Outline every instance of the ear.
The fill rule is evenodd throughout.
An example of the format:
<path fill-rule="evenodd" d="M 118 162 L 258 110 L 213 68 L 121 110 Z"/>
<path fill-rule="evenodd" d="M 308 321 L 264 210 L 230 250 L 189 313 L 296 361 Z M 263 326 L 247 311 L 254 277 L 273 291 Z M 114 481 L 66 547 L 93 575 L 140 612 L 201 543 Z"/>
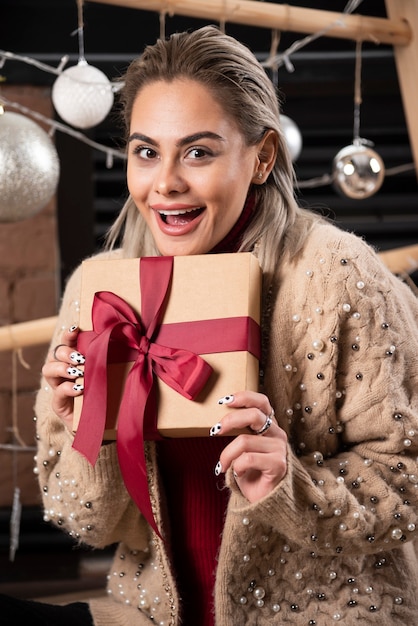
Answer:
<path fill-rule="evenodd" d="M 273 129 L 269 129 L 264 134 L 258 145 L 258 161 L 257 168 L 254 174 L 254 183 L 259 184 L 263 184 L 267 179 L 275 163 L 277 157 L 279 142 L 278 135 Z"/>

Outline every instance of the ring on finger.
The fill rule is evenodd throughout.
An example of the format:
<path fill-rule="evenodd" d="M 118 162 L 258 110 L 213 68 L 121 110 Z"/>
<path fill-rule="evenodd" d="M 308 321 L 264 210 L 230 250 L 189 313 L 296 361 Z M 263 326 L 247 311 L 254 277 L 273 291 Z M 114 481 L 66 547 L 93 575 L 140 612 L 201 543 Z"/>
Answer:
<path fill-rule="evenodd" d="M 58 357 L 57 356 L 57 350 L 61 347 L 67 347 L 66 344 L 59 344 L 52 350 L 53 358 L 54 360 L 59 361 Z"/>
<path fill-rule="evenodd" d="M 252 432 L 257 435 L 263 435 L 271 426 L 273 422 L 274 415 L 274 411 L 273 408 L 270 414 L 271 415 L 266 416 L 266 420 L 261 428 L 257 430 L 251 429 Z"/>

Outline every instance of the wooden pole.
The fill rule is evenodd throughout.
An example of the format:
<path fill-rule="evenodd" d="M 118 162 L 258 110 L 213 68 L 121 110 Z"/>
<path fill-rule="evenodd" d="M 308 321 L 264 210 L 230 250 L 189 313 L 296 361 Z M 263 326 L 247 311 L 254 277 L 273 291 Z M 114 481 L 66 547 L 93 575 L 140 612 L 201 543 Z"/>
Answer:
<path fill-rule="evenodd" d="M 411 274 L 418 269 L 418 244 L 380 252 L 379 254 L 380 258 L 391 271 L 396 274 Z"/>
<path fill-rule="evenodd" d="M 57 322 L 57 316 L 45 318 L 4 326 L 0 328 L 0 351 L 6 351 L 34 345 L 47 344 L 51 341 Z"/>
<path fill-rule="evenodd" d="M 204 19 L 214 23 L 227 22 L 259 27 L 310 34 L 325 30 L 328 37 L 366 41 L 403 46 L 408 45 L 412 37 L 408 23 L 401 18 L 390 19 L 366 16 L 358 14 L 351 14 L 290 6 L 285 4 L 270 3 L 251 0 L 90 0 L 88 1 L 123 7 L 166 13 L 170 15 L 179 15 Z M 406 0 L 406 3 L 414 4 L 413 0 Z"/>
<path fill-rule="evenodd" d="M 394 49 L 395 60 L 397 68 L 397 72 L 406 120 L 407 124 L 409 137 L 417 175 L 418 177 L 418 117 L 417 113 L 418 91 L 418 4 L 415 0 L 386 0 L 386 4 L 387 12 L 391 19 L 399 20 L 403 20 L 408 23 L 413 35 L 411 39 L 407 45 L 403 46 L 395 44 Z"/>

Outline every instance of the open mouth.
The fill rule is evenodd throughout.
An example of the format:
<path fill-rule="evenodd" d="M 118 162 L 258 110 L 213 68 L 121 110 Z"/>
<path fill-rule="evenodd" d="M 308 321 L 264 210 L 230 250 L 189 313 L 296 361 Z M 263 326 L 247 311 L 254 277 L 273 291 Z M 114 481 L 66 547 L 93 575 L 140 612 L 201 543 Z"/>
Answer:
<path fill-rule="evenodd" d="M 159 210 L 158 212 L 162 221 L 166 224 L 173 226 L 180 226 L 188 224 L 198 217 L 205 210 L 204 207 L 198 207 L 198 208 L 183 210 Z"/>

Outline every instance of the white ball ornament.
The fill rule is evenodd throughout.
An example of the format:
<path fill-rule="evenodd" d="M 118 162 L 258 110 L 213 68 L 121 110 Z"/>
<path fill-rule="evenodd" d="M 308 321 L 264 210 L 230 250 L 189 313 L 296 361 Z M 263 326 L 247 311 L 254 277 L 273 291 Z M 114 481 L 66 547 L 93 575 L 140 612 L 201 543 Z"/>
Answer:
<path fill-rule="evenodd" d="M 60 171 L 59 160 L 55 147 L 47 133 L 35 122 L 23 115 L 11 112 L 0 113 L 0 222 L 14 222 L 28 218 L 40 211 L 49 201 L 55 193 Z"/>
<path fill-rule="evenodd" d="M 359 142 L 355 142 L 351 145 L 347 146 L 339 151 L 335 157 L 333 163 L 333 183 L 336 190 L 340 193 L 350 198 L 359 200 L 367 198 L 375 194 L 380 188 L 383 182 L 385 174 L 385 166 L 380 156 L 368 146 L 364 145 Z"/>
<path fill-rule="evenodd" d="M 297 160 L 300 155 L 302 148 L 303 142 L 301 133 L 298 127 L 294 121 L 289 117 L 284 115 L 280 115 L 280 120 L 283 133 L 293 162 Z"/>
<path fill-rule="evenodd" d="M 112 108 L 114 97 L 111 83 L 103 72 L 82 59 L 77 65 L 68 68 L 61 73 L 54 83 L 52 90 L 52 101 L 57 112 L 64 121 L 75 127 L 83 129 L 90 128 L 97 125 L 104 120 Z"/>

